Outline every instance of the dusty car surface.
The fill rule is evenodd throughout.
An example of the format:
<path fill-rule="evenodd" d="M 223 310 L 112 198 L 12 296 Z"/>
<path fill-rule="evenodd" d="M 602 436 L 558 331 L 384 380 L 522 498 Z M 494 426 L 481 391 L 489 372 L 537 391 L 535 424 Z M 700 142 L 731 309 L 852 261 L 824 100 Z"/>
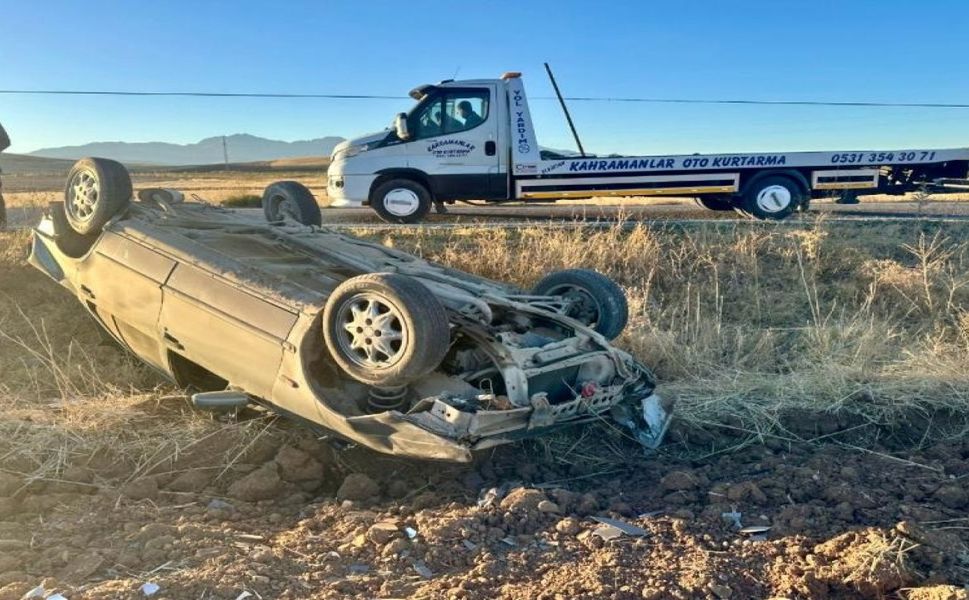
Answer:
<path fill-rule="evenodd" d="M 203 392 L 195 398 L 240 398 L 304 420 L 342 438 L 382 452 L 424 458 L 469 462 L 474 451 L 571 425 L 606 420 L 621 424 L 626 432 L 649 448 L 660 443 L 669 421 L 669 408 L 654 393 L 654 378 L 646 367 L 609 343 L 625 326 L 627 308 L 620 287 L 605 277 L 588 269 L 552 272 L 530 292 L 431 263 L 421 258 L 318 226 L 319 209 L 304 202 L 309 192 L 290 185 L 267 188 L 288 217 L 273 222 L 201 202 L 186 202 L 173 190 L 142 190 L 135 202 L 127 172 L 120 164 L 102 159 L 83 159 L 70 172 L 64 203 L 55 203 L 34 232 L 29 262 L 71 291 L 104 329 L 135 355 L 181 385 Z"/>

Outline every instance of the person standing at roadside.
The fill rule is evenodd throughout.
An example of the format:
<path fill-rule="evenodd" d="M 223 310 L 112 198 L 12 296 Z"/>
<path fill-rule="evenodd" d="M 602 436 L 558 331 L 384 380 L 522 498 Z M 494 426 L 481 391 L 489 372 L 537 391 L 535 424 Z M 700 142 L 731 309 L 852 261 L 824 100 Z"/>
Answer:
<path fill-rule="evenodd" d="M 4 229 L 7 223 L 6 208 L 2 193 L 2 169 L 0 169 L 0 230 Z M 1 123 L 0 125 L 0 152 L 1 152 L 10 146 L 10 140 Z"/>

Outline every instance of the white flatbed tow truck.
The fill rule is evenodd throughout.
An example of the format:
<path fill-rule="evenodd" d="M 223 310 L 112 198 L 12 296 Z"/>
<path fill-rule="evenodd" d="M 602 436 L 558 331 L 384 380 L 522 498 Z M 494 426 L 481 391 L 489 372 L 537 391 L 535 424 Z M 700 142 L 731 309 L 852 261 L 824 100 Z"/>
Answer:
<path fill-rule="evenodd" d="M 334 207 L 369 206 L 388 222 L 419 223 L 432 207 L 460 201 L 523 202 L 610 196 L 690 196 L 710 210 L 733 210 L 754 218 L 779 220 L 808 207 L 810 199 L 841 194 L 902 194 L 919 189 L 969 190 L 969 148 L 709 154 L 654 156 L 567 156 L 541 150 L 533 127 L 523 81 L 519 73 L 507 73 L 498 79 L 452 80 L 418 87 L 409 93 L 418 103 L 407 113 L 398 114 L 391 129 L 340 143 L 332 153 L 326 189 Z"/>

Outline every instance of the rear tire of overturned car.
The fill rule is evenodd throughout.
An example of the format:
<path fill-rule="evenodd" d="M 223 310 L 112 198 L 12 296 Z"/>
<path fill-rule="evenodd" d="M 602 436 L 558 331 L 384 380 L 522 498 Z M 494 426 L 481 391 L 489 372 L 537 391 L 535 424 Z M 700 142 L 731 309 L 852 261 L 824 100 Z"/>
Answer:
<path fill-rule="evenodd" d="M 68 175 L 65 196 L 64 208 L 67 220 L 73 230 L 82 235 L 97 235 L 107 222 L 130 204 L 132 195 L 132 185 L 129 173 L 122 164 L 112 160 L 101 158 L 83 158 L 75 163 Z"/>
<path fill-rule="evenodd" d="M 91 249 L 98 238 L 97 234 L 84 235 L 77 232 L 68 221 L 63 202 L 51 202 L 49 206 L 49 213 L 52 223 L 56 245 L 65 255 L 77 259 L 82 258 Z"/>
<path fill-rule="evenodd" d="M 339 285 L 327 300 L 323 315 L 323 332 L 326 345 L 334 361 L 353 379 L 372 386 L 385 387 L 404 385 L 436 369 L 448 351 L 450 340 L 449 322 L 444 306 L 422 283 L 408 276 L 391 273 L 374 273 L 354 277 Z"/>
<path fill-rule="evenodd" d="M 321 212 L 315 198 L 308 188 L 296 181 L 279 181 L 271 184 L 265 188 L 262 197 L 262 205 L 267 220 L 271 222 L 283 221 L 289 219 L 304 225 L 321 226 L 322 222 Z"/>
<path fill-rule="evenodd" d="M 539 281 L 533 288 L 532 293 L 536 295 L 563 296 L 572 300 L 572 304 L 565 314 L 590 327 L 609 340 L 615 339 L 622 332 L 628 321 L 628 303 L 624 292 L 613 280 L 595 271 L 588 269 L 570 269 L 551 273 Z"/>
<path fill-rule="evenodd" d="M 374 188 L 370 198 L 370 205 L 382 220 L 393 223 L 418 223 L 425 217 L 431 208 L 432 200 L 430 191 L 418 182 L 407 179 L 392 179 L 381 184 Z"/>

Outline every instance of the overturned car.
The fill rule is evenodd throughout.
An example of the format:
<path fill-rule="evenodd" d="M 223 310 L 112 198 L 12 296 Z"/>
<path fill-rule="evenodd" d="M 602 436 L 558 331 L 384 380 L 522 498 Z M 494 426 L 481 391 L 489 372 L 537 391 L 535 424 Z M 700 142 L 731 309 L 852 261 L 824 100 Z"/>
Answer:
<path fill-rule="evenodd" d="M 617 284 L 596 272 L 578 269 L 551 273 L 528 292 L 432 263 L 415 256 L 320 227 L 320 212 L 309 190 L 292 181 L 267 187 L 264 203 L 268 220 L 200 202 L 187 202 L 174 190 L 144 189 L 133 202 L 131 180 L 122 164 L 103 159 L 82 159 L 69 174 L 64 203 L 55 203 L 34 231 L 29 262 L 72 292 L 112 338 L 181 386 L 194 389 L 197 403 L 252 402 L 298 418 L 335 436 L 388 454 L 465 462 L 478 450 L 575 424 L 610 420 L 648 448 L 659 444 L 668 426 L 670 409 L 653 393 L 654 379 L 647 368 L 608 342 L 622 331 L 627 317 L 626 299 Z"/>

